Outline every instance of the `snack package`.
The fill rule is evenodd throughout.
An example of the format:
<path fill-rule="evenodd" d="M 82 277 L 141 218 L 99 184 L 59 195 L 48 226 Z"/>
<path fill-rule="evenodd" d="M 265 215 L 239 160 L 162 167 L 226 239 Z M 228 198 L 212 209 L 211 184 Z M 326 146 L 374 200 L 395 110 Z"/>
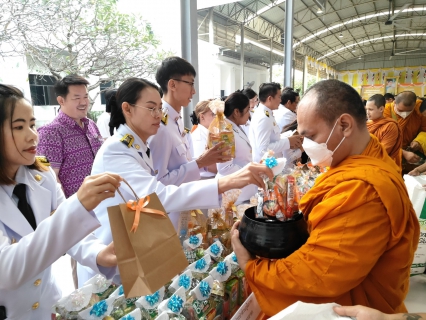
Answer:
<path fill-rule="evenodd" d="M 326 170 L 311 164 L 304 165 L 298 164 L 292 168 L 285 168 L 285 159 L 283 163 L 280 159 L 274 159 L 273 152 L 269 151 L 263 156 L 261 161 L 273 171 L 275 176 L 271 182 L 267 177 L 263 177 L 266 186 L 266 190 L 260 191 L 257 195 L 258 202 L 256 210 L 256 218 L 282 221 L 283 222 L 293 220 L 297 215 L 299 210 L 298 205 L 302 196 L 314 185 L 316 178 Z"/>
<path fill-rule="evenodd" d="M 220 239 L 223 234 L 227 232 L 229 233 L 230 228 L 226 222 L 225 223 L 223 209 L 219 208 L 220 209 L 209 209 L 208 212 L 209 220 L 208 218 L 207 225 L 206 245 L 204 248 L 205 250 L 209 246 L 215 241 Z"/>
<path fill-rule="evenodd" d="M 223 155 L 228 155 L 234 158 L 235 156 L 235 143 L 233 129 L 231 124 L 225 120 L 224 112 L 218 108 L 217 109 L 216 116 L 213 120 L 209 127 L 209 132 L 207 144 L 210 149 L 221 142 L 224 142 L 224 147 L 231 147 L 230 151 L 226 151 Z M 217 100 L 209 102 L 213 105 L 218 104 L 224 105 L 224 102 Z"/>
<path fill-rule="evenodd" d="M 225 295 L 223 311 L 223 319 L 228 319 L 232 318 L 232 315 L 237 311 L 238 307 L 239 282 L 237 278 L 233 278 L 226 283 L 225 288 Z"/>
<path fill-rule="evenodd" d="M 235 190 L 230 190 L 222 194 L 222 207 L 224 211 L 225 215 L 225 223 L 230 227 L 232 227 L 233 223 L 236 221 L 237 217 L 237 207 L 235 204 L 237 201 L 242 191 L 241 190 L 233 189 Z"/>
<path fill-rule="evenodd" d="M 158 307 L 158 310 L 159 314 L 160 314 L 165 311 L 168 313 L 180 314 L 182 311 L 186 301 L 185 288 L 181 287 L 168 299 L 162 301 Z"/>

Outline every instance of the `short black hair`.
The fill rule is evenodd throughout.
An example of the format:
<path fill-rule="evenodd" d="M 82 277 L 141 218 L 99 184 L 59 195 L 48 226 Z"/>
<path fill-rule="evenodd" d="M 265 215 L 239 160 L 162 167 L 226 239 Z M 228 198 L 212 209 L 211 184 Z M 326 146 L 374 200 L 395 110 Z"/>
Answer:
<path fill-rule="evenodd" d="M 376 94 L 372 96 L 367 100 L 369 101 L 373 101 L 375 105 L 377 108 L 384 107 L 386 103 L 385 97 L 381 94 Z"/>
<path fill-rule="evenodd" d="M 151 82 L 145 79 L 132 77 L 124 81 L 117 90 L 115 97 L 115 104 L 111 103 L 111 116 L 109 125 L 110 129 L 110 134 L 113 135 L 114 128 L 118 129 L 121 124 L 125 124 L 126 122 L 122 109 L 122 105 L 125 101 L 131 105 L 134 105 L 140 97 L 143 90 L 148 87 L 151 87 L 158 90 L 158 86 Z"/>
<path fill-rule="evenodd" d="M 5 140 L 4 133 L 4 127 L 8 125 L 12 128 L 12 120 L 17 103 L 23 100 L 26 100 L 24 96 L 22 91 L 15 87 L 10 85 L 0 84 L 0 185 L 11 185 L 15 183 L 13 177 L 8 176 L 7 169 L 10 167 L 6 160 Z M 31 169 L 35 169 L 39 171 L 47 171 L 47 168 L 45 167 L 36 159 L 33 165 L 27 166 Z M 13 130 L 12 135 L 13 137 Z"/>
<path fill-rule="evenodd" d="M 281 86 L 279 83 L 271 82 L 269 83 L 264 83 L 260 85 L 259 90 L 259 99 L 261 102 L 265 102 L 269 96 L 271 96 L 275 97 L 275 96 L 280 89 L 281 91 Z"/>
<path fill-rule="evenodd" d="M 287 89 L 289 90 L 283 90 L 281 96 L 281 104 L 284 105 L 289 101 L 292 103 L 293 103 L 296 101 L 296 97 L 300 96 L 299 95 L 299 93 L 291 89 Z"/>
<path fill-rule="evenodd" d="M 227 117 L 231 116 L 235 109 L 239 110 L 241 114 L 244 110 L 244 109 L 248 107 L 250 103 L 249 99 L 247 96 L 240 92 L 235 92 L 230 95 L 229 95 L 225 101 L 224 114 Z"/>
<path fill-rule="evenodd" d="M 60 80 L 57 81 L 54 86 L 54 90 L 57 97 L 60 96 L 64 98 L 66 97 L 69 92 L 69 86 L 74 85 L 85 85 L 86 87 L 90 84 L 89 83 L 86 79 L 80 76 L 75 74 L 70 74 L 72 75 L 68 75 Z"/>
<path fill-rule="evenodd" d="M 390 93 L 385 93 L 384 96 L 385 100 L 394 99 L 395 99 L 394 95 Z"/>
<path fill-rule="evenodd" d="M 367 118 L 363 102 L 357 91 L 349 85 L 341 81 L 333 79 L 323 80 L 318 82 L 309 88 L 305 93 L 304 98 L 313 95 L 316 99 L 316 110 L 317 114 L 330 125 L 333 125 L 339 116 L 345 113 L 350 115 L 355 118 L 359 126 L 365 127 Z"/>
<path fill-rule="evenodd" d="M 243 93 L 246 97 L 247 95 L 248 99 L 252 99 L 257 96 L 257 94 L 254 90 L 250 88 L 247 88 L 241 91 L 241 93 Z"/>
<path fill-rule="evenodd" d="M 170 79 L 175 79 L 175 78 L 179 79 L 183 76 L 188 75 L 196 76 L 196 72 L 193 66 L 186 60 L 182 58 L 176 56 L 172 56 L 165 59 L 158 68 L 155 77 L 157 82 L 160 86 L 164 94 L 167 94 L 168 90 L 167 84 Z"/>
<path fill-rule="evenodd" d="M 417 97 L 415 93 L 410 91 L 403 91 L 398 94 L 395 100 L 395 104 L 400 104 L 401 102 L 404 106 L 409 107 L 414 107 L 416 103 Z"/>

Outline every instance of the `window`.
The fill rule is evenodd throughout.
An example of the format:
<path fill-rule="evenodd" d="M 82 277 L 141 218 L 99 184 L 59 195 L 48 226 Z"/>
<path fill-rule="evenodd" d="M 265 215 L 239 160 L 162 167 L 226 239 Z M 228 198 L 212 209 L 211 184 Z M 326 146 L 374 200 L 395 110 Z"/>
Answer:
<path fill-rule="evenodd" d="M 111 81 L 107 82 L 102 82 L 100 85 L 101 105 L 106 105 L 105 91 L 108 89 L 110 89 L 114 88 L 114 83 Z"/>
<path fill-rule="evenodd" d="M 54 91 L 54 85 L 56 80 L 53 76 L 43 75 L 37 75 L 29 74 L 29 80 L 31 96 L 33 104 L 38 106 L 53 105 L 58 105 Z"/>

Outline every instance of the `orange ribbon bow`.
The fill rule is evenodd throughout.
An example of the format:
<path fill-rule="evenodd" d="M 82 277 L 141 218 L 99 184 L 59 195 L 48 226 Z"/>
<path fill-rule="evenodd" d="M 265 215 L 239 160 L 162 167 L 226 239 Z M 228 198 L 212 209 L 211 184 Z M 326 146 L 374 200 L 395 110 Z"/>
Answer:
<path fill-rule="evenodd" d="M 130 231 L 131 232 L 135 233 L 138 227 L 140 219 L 140 212 L 156 214 L 166 217 L 164 212 L 161 211 L 156 209 L 146 208 L 150 201 L 150 197 L 146 196 L 145 198 L 138 199 L 137 201 L 133 200 L 129 200 L 127 203 L 127 207 L 132 210 L 136 211 L 132 227 Z"/>

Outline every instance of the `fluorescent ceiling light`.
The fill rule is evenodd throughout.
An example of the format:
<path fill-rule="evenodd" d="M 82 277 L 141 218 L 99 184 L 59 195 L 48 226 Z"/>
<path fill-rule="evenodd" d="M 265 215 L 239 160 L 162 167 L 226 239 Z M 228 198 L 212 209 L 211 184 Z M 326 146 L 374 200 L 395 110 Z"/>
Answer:
<path fill-rule="evenodd" d="M 305 38 L 300 41 L 295 43 L 292 48 L 295 48 L 301 44 L 329 31 L 331 31 L 339 28 L 345 25 L 351 24 L 359 21 L 366 20 L 376 17 L 381 16 L 387 16 L 389 12 L 381 12 L 379 13 L 378 13 L 367 15 L 349 20 L 343 23 L 340 23 L 330 27 L 328 27 L 313 34 Z M 425 11 L 426 7 L 422 6 L 423 7 L 408 8 L 402 11 L 404 12 L 408 12 Z M 395 14 L 399 12 L 399 10 L 395 10 Z"/>
<path fill-rule="evenodd" d="M 323 10 L 320 8 L 317 9 L 317 14 L 319 14 L 323 13 Z"/>
<path fill-rule="evenodd" d="M 270 47 L 256 41 L 245 38 L 244 41 L 244 43 L 248 43 L 252 44 L 269 52 L 271 51 Z M 279 51 L 275 49 L 272 49 L 272 52 L 283 57 L 284 57 L 284 53 Z M 235 38 L 236 43 L 239 44 L 241 43 L 241 37 L 238 35 L 236 35 Z"/>
<path fill-rule="evenodd" d="M 257 16 L 260 15 L 270 9 L 286 1 L 284 0 L 279 0 L 274 3 L 271 3 L 271 4 L 264 7 L 258 10 L 256 13 L 249 16 L 248 16 L 247 20 L 251 20 Z"/>
<path fill-rule="evenodd" d="M 340 38 L 343 38 L 343 34 L 341 32 L 339 35 Z"/>
<path fill-rule="evenodd" d="M 363 44 L 363 43 L 375 41 L 385 39 L 393 39 L 393 35 L 389 35 L 387 36 L 379 37 L 371 39 L 364 40 L 357 43 L 352 44 L 347 46 L 345 46 L 336 50 L 332 50 L 332 51 L 319 58 L 318 60 L 325 58 L 333 54 L 335 54 L 343 50 L 349 49 L 357 45 Z M 394 36 L 397 37 L 401 37 L 418 36 L 422 36 L 422 37 L 426 36 L 426 33 L 413 33 L 409 34 L 398 34 Z"/>

